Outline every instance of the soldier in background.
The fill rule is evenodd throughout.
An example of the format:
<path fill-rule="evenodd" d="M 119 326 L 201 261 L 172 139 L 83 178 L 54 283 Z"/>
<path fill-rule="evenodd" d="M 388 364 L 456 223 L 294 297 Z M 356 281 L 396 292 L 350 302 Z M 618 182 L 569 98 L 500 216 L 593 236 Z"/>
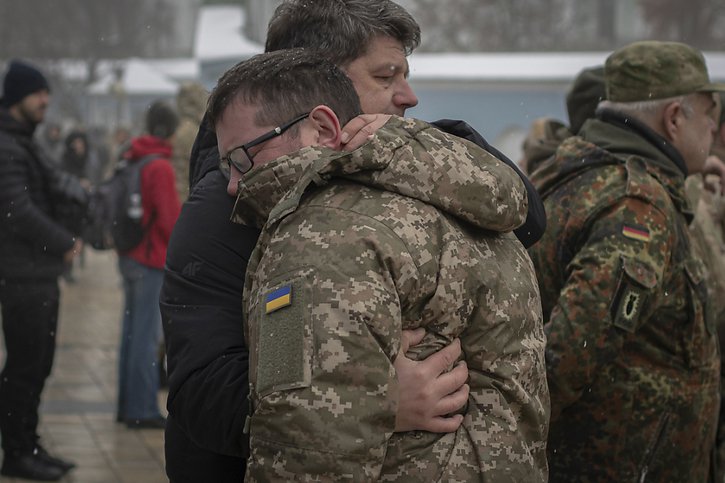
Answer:
<path fill-rule="evenodd" d="M 217 134 L 222 162 L 230 168 L 229 194 L 238 194 L 234 220 L 263 229 L 248 266 L 243 297 L 246 333 L 250 352 L 250 456 L 246 475 L 252 481 L 271 481 L 291 478 L 333 480 L 345 475 L 353 481 L 392 480 L 423 481 L 547 481 L 545 449 L 548 409 L 540 305 L 533 268 L 523 246 L 511 231 L 526 220 L 525 188 L 517 172 L 483 150 L 420 121 L 391 117 L 369 142 L 351 153 L 342 152 L 342 125 L 361 112 L 352 83 L 333 63 L 310 51 L 288 50 L 259 55 L 234 67 L 221 78 L 210 99 L 207 117 Z M 470 395 L 461 426 L 454 433 L 394 432 L 399 393 L 393 363 L 399 352 L 402 329 L 426 328 L 420 358 L 460 338 L 470 377 Z"/>
<path fill-rule="evenodd" d="M 175 135 L 172 158 L 172 162 L 176 178 L 176 186 L 179 197 L 182 203 L 188 198 L 189 190 L 189 162 L 193 145 L 206 108 L 207 92 L 201 84 L 193 82 L 182 84 L 176 100 L 180 122 Z"/>
<path fill-rule="evenodd" d="M 551 481 L 642 481 L 646 477 L 658 481 L 707 481 L 720 402 L 720 360 L 714 321 L 708 302 L 705 267 L 687 227 L 693 218 L 683 190 L 686 175 L 709 170 L 706 160 L 713 139 L 715 102 L 712 93 L 725 87 L 710 83 L 703 55 L 685 44 L 665 42 L 636 42 L 611 54 L 604 65 L 607 100 L 601 103 L 595 119 L 586 120 L 578 135 L 563 142 L 554 157 L 542 163 L 531 177 L 544 199 L 551 223 L 541 242 L 530 249 L 541 289 L 547 339 L 546 364 L 552 403 L 548 451 Z"/>
<path fill-rule="evenodd" d="M 693 235 L 698 242 L 696 246 L 708 268 L 711 293 L 709 301 L 717 325 L 721 351 L 725 344 L 725 200 L 723 196 L 723 183 L 725 170 L 723 160 L 725 160 L 725 109 L 722 109 L 722 101 L 725 97 L 722 93 L 717 97 L 721 108 L 717 120 L 718 128 L 715 135 L 709 162 L 720 166 L 721 172 L 720 177 L 713 175 L 708 176 L 696 175 L 688 177 L 686 184 L 686 193 L 689 201 L 695 212 L 695 217 L 690 226 Z M 725 406 L 721 400 L 720 418 L 717 437 L 717 471 L 715 481 L 722 482 L 725 477 Z M 721 388 L 725 388 L 725 372 L 721 352 Z"/>
<path fill-rule="evenodd" d="M 527 174 L 536 170 L 541 163 L 553 155 L 560 144 L 566 139 L 578 133 L 585 121 L 593 116 L 597 106 L 605 97 L 605 90 L 603 77 L 604 73 L 603 65 L 584 69 L 578 74 L 566 96 L 566 103 L 569 120 L 569 127 L 559 120 L 544 117 L 534 120 L 522 145 L 523 155 L 519 165 Z"/>

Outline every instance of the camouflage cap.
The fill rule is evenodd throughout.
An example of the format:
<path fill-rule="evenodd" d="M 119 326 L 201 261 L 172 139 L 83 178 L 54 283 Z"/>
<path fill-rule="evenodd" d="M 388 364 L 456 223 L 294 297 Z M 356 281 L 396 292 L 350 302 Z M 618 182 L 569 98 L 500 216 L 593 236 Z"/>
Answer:
<path fill-rule="evenodd" d="M 600 101 L 605 99 L 604 66 L 598 66 L 584 69 L 578 74 L 566 96 L 566 102 L 570 125 L 571 133 L 577 133 L 586 120 L 594 117 L 596 109 Z"/>
<path fill-rule="evenodd" d="M 640 41 L 628 45 L 612 53 L 607 59 L 605 65 L 605 78 L 607 99 L 613 102 L 634 102 L 669 98 L 701 92 L 725 91 L 725 84 L 711 84 L 703 55 L 698 51 L 688 45 L 676 42 Z"/>

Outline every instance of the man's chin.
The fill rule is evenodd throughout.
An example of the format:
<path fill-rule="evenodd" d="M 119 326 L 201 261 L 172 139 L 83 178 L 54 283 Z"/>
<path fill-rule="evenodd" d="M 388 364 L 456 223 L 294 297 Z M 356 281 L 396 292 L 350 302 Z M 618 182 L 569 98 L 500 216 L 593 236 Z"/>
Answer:
<path fill-rule="evenodd" d="M 30 122 L 36 125 L 37 125 L 43 122 L 45 117 L 45 111 L 41 112 L 43 113 L 39 113 L 33 116 L 31 120 L 30 118 Z"/>

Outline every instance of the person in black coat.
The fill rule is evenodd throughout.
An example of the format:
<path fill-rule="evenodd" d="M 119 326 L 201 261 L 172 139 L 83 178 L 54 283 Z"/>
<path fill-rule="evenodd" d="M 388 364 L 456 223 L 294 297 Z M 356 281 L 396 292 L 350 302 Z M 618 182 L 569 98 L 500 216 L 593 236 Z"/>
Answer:
<path fill-rule="evenodd" d="M 172 482 L 223 481 L 239 481 L 243 476 L 248 449 L 242 431 L 247 411 L 248 369 L 248 353 L 243 334 L 241 295 L 248 258 L 256 243 L 258 233 L 256 229 L 229 222 L 235 200 L 226 193 L 227 180 L 219 170 L 216 154 L 216 139 L 212 134 L 213 144 L 203 150 L 198 146 L 191 159 L 197 175 L 191 182 L 190 196 L 183 206 L 170 240 L 160 303 L 166 343 L 169 392 L 165 443 L 167 475 Z"/>
<path fill-rule="evenodd" d="M 65 148 L 61 160 L 61 168 L 79 178 L 88 180 L 88 171 L 90 167 L 90 153 L 87 135 L 83 132 L 78 130 L 73 130 L 64 140 Z"/>
<path fill-rule="evenodd" d="M 32 139 L 36 126 L 43 120 L 49 101 L 49 86 L 43 75 L 34 67 L 18 61 L 10 63 L 3 85 L 3 96 L 0 100 L 0 221 L 0 301 L 7 356 L 0 378 L 0 431 L 4 456 L 0 475 L 33 479 L 56 480 L 62 477 L 74 464 L 52 456 L 40 445 L 37 431 L 40 396 L 53 363 L 59 302 L 58 277 L 62 271 L 64 262 L 69 263 L 82 246 L 71 230 L 60 223 L 61 203 L 67 200 L 61 194 L 62 185 L 78 190 L 77 181 L 61 176 L 51 160 L 46 159 Z"/>
<path fill-rule="evenodd" d="M 237 482 L 244 477 L 245 460 L 249 452 L 247 435 L 243 431 L 248 411 L 248 354 L 244 339 L 241 296 L 247 262 L 259 234 L 253 228 L 232 224 L 229 220 L 234 202 L 226 193 L 227 180 L 220 172 L 216 136 L 204 119 L 192 150 L 190 168 L 191 192 L 178 220 L 168 247 L 164 283 L 160 300 L 166 345 L 169 380 L 168 411 L 165 443 L 167 475 L 173 483 L 200 481 Z M 319 15 L 333 27 L 342 27 L 336 34 L 334 28 L 320 29 L 318 25 L 291 25 L 300 20 L 314 22 L 316 8 L 325 9 L 339 2 L 321 1 L 313 2 L 285 1 L 275 13 L 277 33 L 269 32 L 266 51 L 327 43 L 326 36 L 346 36 L 348 46 L 358 44 L 345 27 L 347 21 L 363 23 L 362 28 L 374 33 L 367 42 L 372 45 L 376 35 L 392 38 L 407 50 L 413 50 L 419 41 L 419 28 L 410 15 L 393 2 L 386 0 L 347 0 L 340 15 Z M 466 403 L 468 392 L 466 367 L 460 366 L 445 374 L 445 359 L 456 360 L 461 348 L 455 343 L 418 363 L 399 355 L 394 364 L 401 384 L 401 399 L 397 416 L 408 417 L 407 424 L 396 425 L 396 430 L 420 429 L 438 432 L 454 431 L 462 420 L 444 416 Z M 365 85 L 374 77 L 368 72 L 359 72 L 358 83 L 349 71 L 359 95 L 372 94 L 381 104 L 369 107 L 368 112 L 400 114 L 417 103 L 402 69 L 391 69 L 395 86 L 378 93 L 381 80 Z M 530 215 L 526 225 L 517 232 L 526 246 L 532 243 L 543 234 L 545 218 L 539 197 L 529 184 Z M 482 142 L 489 147 L 466 123 L 444 122 L 441 127 Z M 344 65 L 365 57 L 366 49 L 362 47 L 349 59 L 334 59 Z M 403 333 L 404 347 L 423 336 Z M 369 25 L 371 11 L 377 11 L 384 20 L 373 20 L 377 25 Z M 415 378 L 407 385 L 408 369 L 417 365 Z M 293 19 L 296 7 L 301 8 L 303 15 Z M 439 409 L 452 403 L 448 410 Z"/>

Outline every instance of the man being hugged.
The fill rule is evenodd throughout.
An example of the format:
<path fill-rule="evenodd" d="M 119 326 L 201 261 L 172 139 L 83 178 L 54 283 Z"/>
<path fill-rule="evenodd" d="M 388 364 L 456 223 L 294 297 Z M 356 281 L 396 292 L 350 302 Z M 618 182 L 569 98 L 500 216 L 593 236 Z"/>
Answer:
<path fill-rule="evenodd" d="M 544 344 L 538 288 L 530 259 L 512 231 L 525 220 L 527 204 L 522 180 L 513 170 L 472 143 L 447 135 L 423 122 L 393 116 L 368 143 L 351 153 L 341 151 L 342 125 L 361 112 L 352 82 L 333 64 L 314 53 L 294 50 L 262 54 L 235 66 L 222 77 L 209 102 L 208 119 L 215 128 L 223 164 L 231 170 L 229 194 L 238 194 L 234 220 L 263 228 L 248 267 L 244 296 L 245 330 L 250 349 L 250 458 L 246 477 L 253 480 L 327 479 L 421 481 L 445 480 L 546 481 L 545 442 L 548 422 L 548 395 L 543 356 Z M 470 394 L 462 426 L 454 433 L 394 432 L 398 390 L 393 363 L 399 349 L 402 329 L 425 328 L 427 335 L 412 358 L 421 358 L 460 337 L 470 376 Z"/>

